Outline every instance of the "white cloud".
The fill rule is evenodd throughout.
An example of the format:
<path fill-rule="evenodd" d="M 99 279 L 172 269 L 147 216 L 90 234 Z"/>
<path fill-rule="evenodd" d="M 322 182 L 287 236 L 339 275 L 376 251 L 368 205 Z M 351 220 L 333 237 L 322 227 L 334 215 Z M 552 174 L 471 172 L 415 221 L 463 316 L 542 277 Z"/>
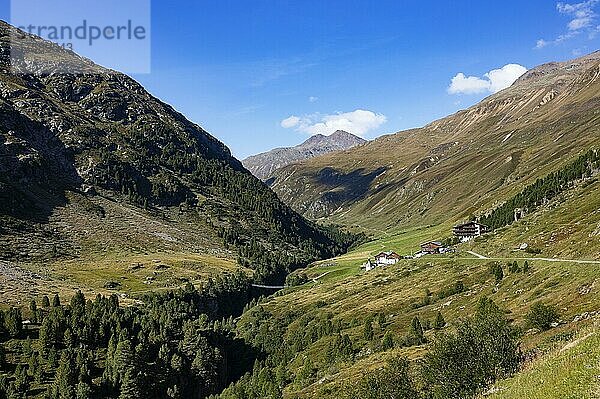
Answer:
<path fill-rule="evenodd" d="M 295 128 L 295 130 L 312 135 L 318 134 L 329 135 L 338 130 L 343 130 L 359 136 L 363 136 L 370 131 L 376 129 L 388 120 L 385 115 L 366 110 L 357 109 L 351 112 L 342 112 L 324 115 L 320 114 L 307 115 L 302 117 L 292 116 L 285 119 L 281 122 L 281 126 L 285 128 Z"/>
<path fill-rule="evenodd" d="M 291 128 L 297 126 L 300 122 L 300 118 L 299 118 L 295 116 L 291 116 L 281 121 L 281 126 L 284 128 Z"/>
<path fill-rule="evenodd" d="M 463 73 L 459 73 L 452 78 L 448 91 L 451 94 L 475 94 L 482 93 L 488 91 L 490 86 L 489 81 L 476 77 L 472 76 L 466 77 Z"/>
<path fill-rule="evenodd" d="M 319 100 L 319 98 L 315 96 L 310 96 L 308 99 L 309 102 L 312 103 L 313 103 Z"/>
<path fill-rule="evenodd" d="M 570 4 L 559 2 L 556 6 L 557 11 L 561 14 L 567 15 L 570 19 L 566 26 L 567 28 L 567 32 L 560 35 L 554 40 L 548 41 L 541 39 L 537 41 L 535 49 L 540 49 L 550 44 L 557 44 L 563 42 L 576 36 L 583 32 L 588 32 L 588 39 L 593 39 L 595 35 L 594 32 L 597 29 L 594 25 L 598 14 L 594 10 L 595 6 L 599 4 L 600 0 L 588 0 L 583 2 L 572 4 Z"/>
<path fill-rule="evenodd" d="M 574 4 L 558 3 L 557 5 L 557 9 L 560 13 L 568 15 L 572 18 L 567 25 L 568 30 L 577 31 L 590 26 L 596 16 L 596 15 L 593 9 L 598 2 L 598 0 L 589 0 L 584 2 Z"/>
<path fill-rule="evenodd" d="M 482 76 L 482 78 L 474 76 L 465 76 L 464 73 L 459 73 L 452 78 L 451 83 L 448 89 L 448 94 L 466 94 L 495 93 L 508 87 L 516 80 L 526 72 L 527 68 L 517 64 L 507 64 L 501 68 L 492 70 Z"/>
<path fill-rule="evenodd" d="M 490 82 L 490 92 L 495 93 L 506 88 L 510 86 L 521 76 L 526 72 L 527 72 L 527 68 L 518 64 L 507 64 L 501 68 L 493 70 L 484 75 Z"/>

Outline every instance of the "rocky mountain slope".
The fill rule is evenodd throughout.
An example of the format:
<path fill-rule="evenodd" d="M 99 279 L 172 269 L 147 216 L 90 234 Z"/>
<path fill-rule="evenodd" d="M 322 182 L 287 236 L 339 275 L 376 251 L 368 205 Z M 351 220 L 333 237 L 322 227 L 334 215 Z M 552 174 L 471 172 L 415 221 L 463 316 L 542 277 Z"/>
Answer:
<path fill-rule="evenodd" d="M 249 157 L 242 161 L 243 165 L 257 177 L 263 180 L 267 180 L 277 170 L 294 162 L 312 158 L 333 152 L 345 150 L 358 146 L 366 142 L 366 140 L 344 131 L 339 130 L 328 136 L 318 134 L 311 137 L 300 145 L 293 147 L 279 148 L 263 153 Z"/>
<path fill-rule="evenodd" d="M 2 22 L 0 26 L 0 243 L 0 255 L 4 260 L 39 261 L 82 256 L 170 251 L 205 252 L 239 259 L 242 264 L 258 270 L 258 276 L 267 279 L 284 274 L 286 269 L 310 259 L 341 250 L 343 246 L 331 233 L 307 221 L 283 204 L 269 188 L 246 171 L 225 145 L 166 104 L 155 98 L 128 76 L 97 66 L 69 51 L 34 36 L 26 35 L 23 40 L 12 41 L 10 34 L 15 29 Z M 24 55 L 11 65 L 10 51 Z M 74 65 L 83 73 L 73 74 L 63 73 Z M 28 73 L 38 67 L 40 73 Z"/>
<path fill-rule="evenodd" d="M 401 227 L 456 221 L 485 213 L 539 178 L 561 167 L 582 152 L 600 145 L 600 52 L 595 52 L 584 57 L 565 62 L 545 64 L 529 71 L 508 88 L 485 99 L 477 105 L 420 128 L 385 136 L 343 153 L 335 153 L 293 164 L 276 172 L 271 185 L 281 198 L 299 212 L 313 219 L 324 218 L 371 229 L 376 234 Z"/>

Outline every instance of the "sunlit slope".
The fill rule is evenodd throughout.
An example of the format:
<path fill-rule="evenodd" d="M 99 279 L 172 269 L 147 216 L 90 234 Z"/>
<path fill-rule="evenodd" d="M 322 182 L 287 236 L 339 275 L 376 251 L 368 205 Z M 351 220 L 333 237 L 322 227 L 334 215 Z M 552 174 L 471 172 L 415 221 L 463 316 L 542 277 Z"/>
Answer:
<path fill-rule="evenodd" d="M 600 144 L 600 51 L 570 62 L 546 64 L 529 71 L 509 88 L 491 96 L 474 106 L 421 128 L 389 135 L 348 151 L 327 155 L 291 165 L 277 172 L 273 188 L 283 200 L 305 215 L 314 219 L 324 218 L 365 228 L 376 234 L 392 229 L 462 220 L 473 214 L 481 214 L 546 174 L 559 168 L 583 151 Z"/>

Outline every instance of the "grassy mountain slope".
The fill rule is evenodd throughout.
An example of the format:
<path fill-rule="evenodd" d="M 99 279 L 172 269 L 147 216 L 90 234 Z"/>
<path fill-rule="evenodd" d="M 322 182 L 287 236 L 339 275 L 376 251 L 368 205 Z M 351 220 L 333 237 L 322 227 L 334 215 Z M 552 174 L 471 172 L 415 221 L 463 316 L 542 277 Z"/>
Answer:
<path fill-rule="evenodd" d="M 200 253 L 211 259 L 210 264 L 218 265 L 223 257 L 256 270 L 259 280 L 281 280 L 285 272 L 311 259 L 323 257 L 344 249 L 344 236 L 308 222 L 281 202 L 269 188 L 249 173 L 221 142 L 149 93 L 130 77 L 98 66 L 60 47 L 30 35 L 15 41 L 11 35 L 16 30 L 5 23 L 0 23 L 0 238 L 1 259 L 29 263 L 58 263 L 57 271 L 67 259 L 103 259 L 108 255 L 125 258 L 154 253 Z M 24 55 L 21 64 L 10 59 L 11 50 Z M 83 73 L 63 73 L 73 64 Z M 29 74 L 32 66 L 44 73 Z M 60 278 L 73 274 L 67 271 Z"/>
<path fill-rule="evenodd" d="M 402 262 L 389 268 L 351 275 L 330 275 L 301 287 L 290 289 L 245 313 L 238 324 L 240 334 L 260 347 L 277 348 L 274 341 L 270 341 L 268 331 L 284 338 L 283 345 L 290 353 L 283 364 L 289 379 L 283 395 L 287 398 L 338 398 L 349 382 L 359 380 L 367 371 L 377 369 L 390 359 L 405 356 L 417 362 L 431 345 L 404 346 L 400 343 L 409 333 L 412 319 L 417 316 L 423 325 L 433 325 L 437 312 L 441 312 L 448 325 L 441 332 L 451 332 L 458 320 L 472 315 L 480 298 L 490 297 L 507 312 L 509 318 L 527 332 L 522 339 L 524 351 L 536 356 L 542 353 L 554 354 L 553 349 L 559 344 L 566 345 L 572 338 L 574 332 L 587 328 L 600 308 L 600 299 L 597 282 L 600 277 L 596 265 L 567 262 L 559 263 L 541 260 L 529 261 L 529 271 L 510 272 L 506 265 L 507 260 L 478 259 L 463 252 L 449 258 L 433 258 Z M 556 305 L 560 310 L 561 325 L 546 332 L 527 331 L 525 316 L 536 301 Z M 349 336 L 354 351 L 351 357 L 330 359 L 329 354 L 339 334 Z M 348 260 L 351 254 L 316 266 L 313 275 L 333 270 Z M 505 276 L 498 284 L 489 268 L 496 263 L 503 267 Z M 382 344 L 385 334 L 390 334 L 396 344 L 393 349 L 383 349 Z M 365 322 L 368 318 L 372 320 L 374 334 L 371 339 L 365 338 Z M 426 335 L 431 342 L 440 332 L 426 327 Z M 463 291 L 451 291 L 459 280 L 464 284 Z M 334 333 L 323 333 L 329 323 L 334 326 Z M 304 370 L 309 358 L 312 372 L 307 375 Z M 378 322 L 380 313 L 385 315 L 384 324 Z M 577 378 L 572 376 L 570 384 L 577 384 Z M 524 259 L 517 261 L 523 267 Z M 358 271 L 357 261 L 353 267 Z"/>
<path fill-rule="evenodd" d="M 598 334 L 597 320 L 595 326 L 584 329 L 575 336 L 572 341 L 567 343 L 563 342 L 537 362 L 533 364 L 523 372 L 508 380 L 500 383 L 491 391 L 496 392 L 488 397 L 495 399 L 527 398 L 532 399 L 578 398 L 585 399 L 597 398 L 600 393 L 600 383 L 597 376 L 600 371 L 600 338 Z"/>
<path fill-rule="evenodd" d="M 521 328 L 520 342 L 526 359 L 516 376 L 497 383 L 489 393 L 498 398 L 597 397 L 597 353 L 594 349 L 600 306 L 598 286 L 600 254 L 600 215 L 598 171 L 561 188 L 560 193 L 541 202 L 522 219 L 468 243 L 457 245 L 457 253 L 403 261 L 393 266 L 368 272 L 360 271 L 361 262 L 383 250 L 394 250 L 404 255 L 416 251 L 422 241 L 450 237 L 453 223 L 473 215 L 484 215 L 540 179 L 570 164 L 578 155 L 600 145 L 599 117 L 600 52 L 571 62 L 544 65 L 529 72 L 508 89 L 492 96 L 472 108 L 419 129 L 387 136 L 343 153 L 327 155 L 291 165 L 277 172 L 273 187 L 284 200 L 309 217 L 346 223 L 369 232 L 376 238 L 339 257 L 321 261 L 296 273 L 306 276 L 307 284 L 287 289 L 244 313 L 237 325 L 239 336 L 270 354 L 262 369 L 222 394 L 222 398 L 232 398 L 237 389 L 262 383 L 261 376 L 272 375 L 283 388 L 283 398 L 344 398 L 349 386 L 393 359 L 407 356 L 416 375 L 436 336 L 453 331 L 461 319 L 473 316 L 480 298 L 489 297 L 504 310 L 512 324 Z M 558 325 L 546 331 L 531 329 L 526 317 L 534 303 L 554 305 L 560 313 Z M 429 342 L 413 345 L 408 340 L 415 316 L 419 318 Z M 440 311 L 447 324 L 440 330 L 431 329 Z M 535 254 L 515 249 L 525 242 Z M 493 271 L 502 268 L 501 278 Z"/>
<path fill-rule="evenodd" d="M 547 64 L 530 70 L 509 88 L 487 98 L 477 105 L 423 127 L 383 137 L 343 153 L 331 154 L 294 164 L 277 171 L 272 187 L 284 201 L 303 214 L 314 219 L 325 218 L 369 229 L 374 233 L 391 228 L 426 225 L 465 219 L 472 214 L 483 214 L 540 177 L 559 168 L 581 152 L 600 144 L 599 120 L 600 88 L 600 51 L 569 62 Z"/>

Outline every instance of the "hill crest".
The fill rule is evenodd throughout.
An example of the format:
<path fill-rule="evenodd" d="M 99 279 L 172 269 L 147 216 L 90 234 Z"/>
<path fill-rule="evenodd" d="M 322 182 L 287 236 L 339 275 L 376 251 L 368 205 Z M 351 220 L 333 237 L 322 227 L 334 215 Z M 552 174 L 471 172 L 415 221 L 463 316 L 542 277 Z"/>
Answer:
<path fill-rule="evenodd" d="M 357 146 L 366 143 L 367 141 L 350 133 L 339 130 L 328 136 L 320 134 L 312 136 L 302 143 L 294 147 L 277 148 L 267 152 L 251 156 L 242 161 L 244 166 L 257 177 L 263 180 L 269 179 L 275 171 L 292 163 L 312 158 L 333 152 L 346 150 Z"/>

